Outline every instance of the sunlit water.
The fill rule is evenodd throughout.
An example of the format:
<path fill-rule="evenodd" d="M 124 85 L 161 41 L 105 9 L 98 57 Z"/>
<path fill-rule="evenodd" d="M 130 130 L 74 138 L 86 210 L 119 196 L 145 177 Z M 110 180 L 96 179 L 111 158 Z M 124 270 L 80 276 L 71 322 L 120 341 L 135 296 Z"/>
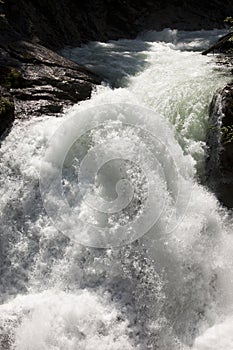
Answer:
<path fill-rule="evenodd" d="M 64 54 L 105 77 L 105 83 L 94 92 L 91 99 L 74 106 L 63 118 L 43 117 L 24 122 L 17 122 L 1 146 L 1 236 L 1 273 L 0 340 L 2 349 L 31 350 L 142 350 L 150 349 L 169 350 L 233 350 L 233 282 L 232 263 L 233 249 L 232 226 L 229 215 L 219 204 L 215 196 L 199 183 L 203 168 L 205 145 L 205 134 L 208 127 L 208 107 L 214 92 L 229 81 L 224 67 L 219 67 L 214 56 L 201 56 L 199 52 L 223 33 L 216 31 L 203 31 L 192 33 L 166 30 L 160 33 L 152 32 L 143 34 L 136 40 L 123 40 L 106 43 L 92 43 L 81 48 L 64 50 Z M 83 246 L 64 232 L 59 232 L 45 211 L 40 192 L 39 181 L 40 171 L 49 176 L 53 171 L 44 160 L 51 138 L 60 126 L 62 131 L 56 141 L 59 146 L 54 157 L 58 160 L 63 147 L 71 137 L 70 120 L 88 128 L 91 121 L 89 110 L 101 105 L 106 117 L 102 126 L 83 135 L 74 146 L 64 161 L 63 178 L 64 191 L 72 209 L 87 222 L 80 228 L 75 221 L 64 212 L 65 220 L 78 237 L 85 237 L 88 231 L 89 220 L 94 224 L 106 225 L 106 217 L 86 207 L 84 198 L 76 199 L 77 176 L 75 172 L 84 156 L 101 144 L 107 154 L 114 144 L 129 157 L 143 159 L 145 146 L 151 150 L 162 171 L 157 174 L 149 173 L 150 163 L 144 175 L 136 165 L 119 160 L 106 165 L 102 173 L 97 176 L 98 193 L 109 200 L 114 199 L 116 182 L 123 177 L 128 177 L 135 187 L 135 196 L 131 206 L 116 215 L 110 215 L 107 224 L 113 227 L 127 223 L 141 213 L 147 193 L 145 183 L 154 178 L 157 185 L 152 193 L 154 200 L 154 216 L 158 214 L 163 199 L 166 204 L 154 226 L 144 235 L 132 243 L 116 248 L 100 249 Z M 137 120 L 133 121 L 142 128 L 143 132 L 132 126 L 120 129 L 122 119 L 113 122 L 118 104 L 126 103 L 138 108 Z M 146 130 L 156 137 L 156 142 L 142 133 Z M 148 108 L 156 113 L 146 115 L 139 112 Z M 132 115 L 126 115 L 124 121 L 132 125 Z M 57 198 L 53 197 L 48 200 L 57 204 Z M 128 112 L 127 105 L 123 105 L 122 112 Z M 75 154 L 76 164 L 72 163 Z"/>

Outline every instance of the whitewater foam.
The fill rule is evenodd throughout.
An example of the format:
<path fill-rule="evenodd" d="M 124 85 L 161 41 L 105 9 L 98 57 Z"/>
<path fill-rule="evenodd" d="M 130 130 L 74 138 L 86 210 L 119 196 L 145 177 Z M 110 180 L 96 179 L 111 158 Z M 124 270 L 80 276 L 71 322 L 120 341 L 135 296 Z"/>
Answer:
<path fill-rule="evenodd" d="M 2 143 L 0 164 L 2 174 L 1 199 L 1 279 L 2 304 L 0 308 L 0 338 L 5 347 L 19 350 L 56 349 L 139 349 L 184 350 L 192 348 L 196 350 L 224 348 L 228 350 L 232 341 L 231 329 L 232 301 L 232 225 L 226 211 L 220 207 L 214 195 L 199 184 L 197 172 L 202 168 L 205 144 L 205 131 L 208 126 L 208 105 L 213 94 L 218 87 L 224 86 L 228 79 L 223 68 L 219 69 L 214 58 L 201 56 L 198 51 L 209 41 L 221 34 L 217 31 L 192 33 L 166 32 L 144 34 L 135 40 L 123 40 L 106 43 L 91 43 L 85 47 L 64 51 L 67 56 L 105 76 L 109 83 L 98 88 L 89 101 L 85 101 L 71 108 L 62 119 L 46 117 L 22 122 L 16 122 L 11 132 Z M 75 129 L 70 127 L 75 121 L 86 127 L 92 122 L 90 110 L 102 110 L 106 117 L 104 125 L 80 137 L 68 151 L 62 171 L 63 189 L 70 206 L 81 212 L 84 223 L 82 230 L 77 228 L 77 221 L 65 216 L 65 221 L 79 235 L 85 235 L 89 224 L 120 226 L 140 215 L 148 194 L 143 175 L 139 168 L 123 161 L 110 163 L 98 174 L 96 182 L 100 196 L 112 201 L 116 198 L 116 183 L 127 175 L 135 187 L 135 203 L 126 210 L 110 217 L 108 223 L 105 215 L 92 210 L 76 196 L 77 170 L 83 158 L 98 146 L 104 144 L 106 155 L 111 149 L 107 141 L 118 143 L 129 157 L 143 156 L 144 147 L 152 151 L 163 172 L 156 179 L 157 187 L 153 192 L 155 204 L 155 212 L 160 209 L 160 203 L 165 199 L 166 205 L 154 226 L 139 240 L 117 249 L 98 249 L 80 245 L 64 232 L 59 232 L 44 207 L 39 189 L 39 175 L 42 168 L 47 175 L 55 169 L 64 145 L 68 143 Z M 126 109 L 122 108 L 124 122 L 132 123 L 126 128 L 118 128 L 122 120 L 122 115 L 114 116 L 120 103 L 138 107 L 138 115 L 124 115 Z M 51 145 L 55 147 L 52 162 L 48 163 L 45 155 Z M 155 135 L 159 142 L 135 128 L 135 123 Z M 152 176 L 149 157 L 146 178 Z M 57 196 L 49 197 L 53 205 L 57 205 Z M 55 144 L 51 140 L 58 133 Z M 114 90 L 109 86 L 122 86 Z M 96 123 L 101 120 L 96 113 Z M 139 113 L 149 109 L 151 113 Z M 221 335 L 217 340 L 216 331 Z"/>

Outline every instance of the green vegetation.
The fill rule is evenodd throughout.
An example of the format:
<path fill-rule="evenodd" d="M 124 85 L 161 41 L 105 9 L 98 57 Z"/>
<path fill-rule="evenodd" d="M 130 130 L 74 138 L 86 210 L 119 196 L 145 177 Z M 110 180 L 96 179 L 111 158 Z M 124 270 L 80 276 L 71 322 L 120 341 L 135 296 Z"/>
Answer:
<path fill-rule="evenodd" d="M 228 17 L 224 20 L 225 23 L 229 25 L 230 28 L 229 29 L 231 32 L 233 29 L 233 17 L 230 16 Z"/>
<path fill-rule="evenodd" d="M 4 114 L 8 111 L 13 109 L 13 104 L 10 100 L 6 98 L 1 96 L 0 99 L 0 115 Z"/>
<path fill-rule="evenodd" d="M 211 125 L 210 124 L 209 129 L 215 131 L 219 130 L 221 132 L 221 141 L 223 145 L 229 144 L 229 143 L 233 142 L 233 125 L 225 126 L 223 126 L 219 129 L 219 127 L 215 125 Z"/>
<path fill-rule="evenodd" d="M 233 32 L 233 17 L 229 16 L 223 21 L 229 26 L 228 30 L 229 32 Z M 233 52 L 233 48 L 231 48 L 225 52 L 228 54 L 232 54 Z M 228 42 L 230 42 L 232 46 L 233 44 L 233 35 L 229 40 L 228 38 Z"/>
<path fill-rule="evenodd" d="M 6 78 L 7 83 L 11 86 L 10 87 L 16 88 L 20 86 L 21 78 L 21 74 L 17 69 L 13 68 L 12 67 L 9 71 L 9 72 Z"/>
<path fill-rule="evenodd" d="M 20 72 L 16 69 L 12 67 L 6 67 L 1 70 L 0 71 L 0 84 L 5 87 L 8 88 L 16 88 L 21 87 L 22 83 L 22 77 Z"/>
<path fill-rule="evenodd" d="M 233 142 L 233 125 L 229 125 L 231 126 L 225 126 L 220 129 L 222 134 L 222 143 L 225 145 L 230 143 Z"/>

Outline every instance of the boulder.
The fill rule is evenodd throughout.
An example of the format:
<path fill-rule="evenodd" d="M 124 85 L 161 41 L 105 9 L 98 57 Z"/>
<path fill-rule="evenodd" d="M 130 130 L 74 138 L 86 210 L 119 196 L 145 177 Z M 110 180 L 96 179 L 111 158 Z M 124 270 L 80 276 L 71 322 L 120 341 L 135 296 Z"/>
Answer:
<path fill-rule="evenodd" d="M 55 114 L 62 113 L 64 108 L 85 99 L 90 98 L 92 90 L 96 85 L 101 83 L 101 79 L 84 68 L 68 60 L 51 50 L 38 44 L 25 41 L 18 41 L 5 44 L 0 44 L 0 84 L 8 94 L 14 102 L 14 118 L 27 118 L 43 114 Z M 1 114 L 1 121 L 2 125 L 0 132 L 2 134 L 12 118 L 12 113 L 13 109 L 7 106 L 6 111 Z"/>
<path fill-rule="evenodd" d="M 27 32 L 25 23 L 30 19 L 27 16 L 27 10 L 33 3 L 33 1 L 23 2 L 0 1 L 0 84 L 1 100 L 0 119 L 1 123 L 0 128 L 0 136 L 4 133 L 6 129 L 10 127 L 15 117 L 22 119 L 45 114 L 57 115 L 63 112 L 66 107 L 85 99 L 90 98 L 92 90 L 96 85 L 101 83 L 101 79 L 83 67 L 63 57 L 54 51 L 38 43 L 39 40 L 34 40 Z M 31 18 L 34 24 L 42 24 L 36 12 L 31 11 Z M 43 9 L 47 9 L 49 14 L 49 2 Z M 13 24 L 11 16 L 13 13 L 15 22 Z M 47 31 L 45 26 L 42 30 Z M 42 6 L 37 3 L 39 8 Z"/>
<path fill-rule="evenodd" d="M 231 53 L 233 49 L 233 32 L 231 32 L 225 35 L 216 42 L 216 43 L 206 50 L 202 52 L 202 55 L 206 55 L 211 52 L 215 52 L 217 51 L 223 53 Z"/>
<path fill-rule="evenodd" d="M 210 126 L 207 135 L 207 144 L 208 148 L 206 165 L 207 169 L 207 182 L 216 194 L 222 204 L 229 208 L 233 208 L 233 82 L 221 90 L 216 93 L 212 101 L 210 108 Z"/>

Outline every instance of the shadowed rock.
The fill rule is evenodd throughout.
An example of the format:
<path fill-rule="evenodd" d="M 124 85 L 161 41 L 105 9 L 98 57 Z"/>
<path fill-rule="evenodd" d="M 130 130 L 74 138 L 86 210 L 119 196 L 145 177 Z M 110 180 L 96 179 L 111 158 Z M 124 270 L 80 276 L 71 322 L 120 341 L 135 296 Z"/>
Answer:
<path fill-rule="evenodd" d="M 223 52 L 227 52 L 227 51 L 232 49 L 233 47 L 232 39 L 233 37 L 233 32 L 231 32 L 219 39 L 217 43 L 216 43 L 206 50 L 202 52 L 202 55 L 206 55 L 211 52 L 213 52 L 216 50 Z"/>
<path fill-rule="evenodd" d="M 52 0 L 6 0 L 4 6 L 7 17 L 14 30 L 20 34 L 22 38 L 34 41 L 51 48 L 61 48 L 67 45 L 77 46 L 84 42 L 87 42 L 92 40 L 103 41 L 111 39 L 128 38 L 134 37 L 140 32 L 144 30 L 161 30 L 165 28 L 188 30 L 222 28 L 224 19 L 232 13 L 233 7 L 232 0 L 224 0 L 224 6 L 221 0 L 214 0 L 210 1 L 204 0 L 129 0 L 87 0 L 83 1 L 67 0 L 56 1 Z"/>
<path fill-rule="evenodd" d="M 85 99 L 90 98 L 92 90 L 96 85 L 101 83 L 101 79 L 83 67 L 63 57 L 51 50 L 36 42 L 36 40 L 30 41 L 28 37 L 16 26 L 12 25 L 9 14 L 6 13 L 9 5 L 12 11 L 10 2 L 5 2 L 0 7 L 0 85 L 1 92 L 0 127 L 0 135 L 2 135 L 6 129 L 10 127 L 15 117 L 23 119 L 44 114 L 59 114 L 63 112 L 64 108 Z M 17 16 L 15 13 L 15 19 L 22 21 L 22 30 L 25 29 L 23 23 L 26 19 L 23 7 L 19 8 L 17 2 Z M 24 36 L 27 40 L 21 40 Z M 35 15 L 35 22 L 38 20 Z"/>
<path fill-rule="evenodd" d="M 64 108 L 85 99 L 90 98 L 93 87 L 101 82 L 99 78 L 84 68 L 66 59 L 54 52 L 38 44 L 22 41 L 16 41 L 8 44 L 0 45 L 1 56 L 0 61 L 0 83 L 6 93 L 7 90 L 9 96 L 14 99 L 14 118 L 28 118 L 34 115 L 61 113 Z M 2 133 L 6 127 L 10 125 L 7 121 L 12 120 L 12 110 L 1 114 L 1 124 L 0 133 Z"/>
<path fill-rule="evenodd" d="M 207 161 L 207 178 L 211 188 L 212 188 L 221 202 L 229 208 L 233 208 L 233 83 L 227 85 L 224 89 L 217 92 L 212 101 L 210 109 L 210 126 L 207 137 L 208 154 Z"/>

